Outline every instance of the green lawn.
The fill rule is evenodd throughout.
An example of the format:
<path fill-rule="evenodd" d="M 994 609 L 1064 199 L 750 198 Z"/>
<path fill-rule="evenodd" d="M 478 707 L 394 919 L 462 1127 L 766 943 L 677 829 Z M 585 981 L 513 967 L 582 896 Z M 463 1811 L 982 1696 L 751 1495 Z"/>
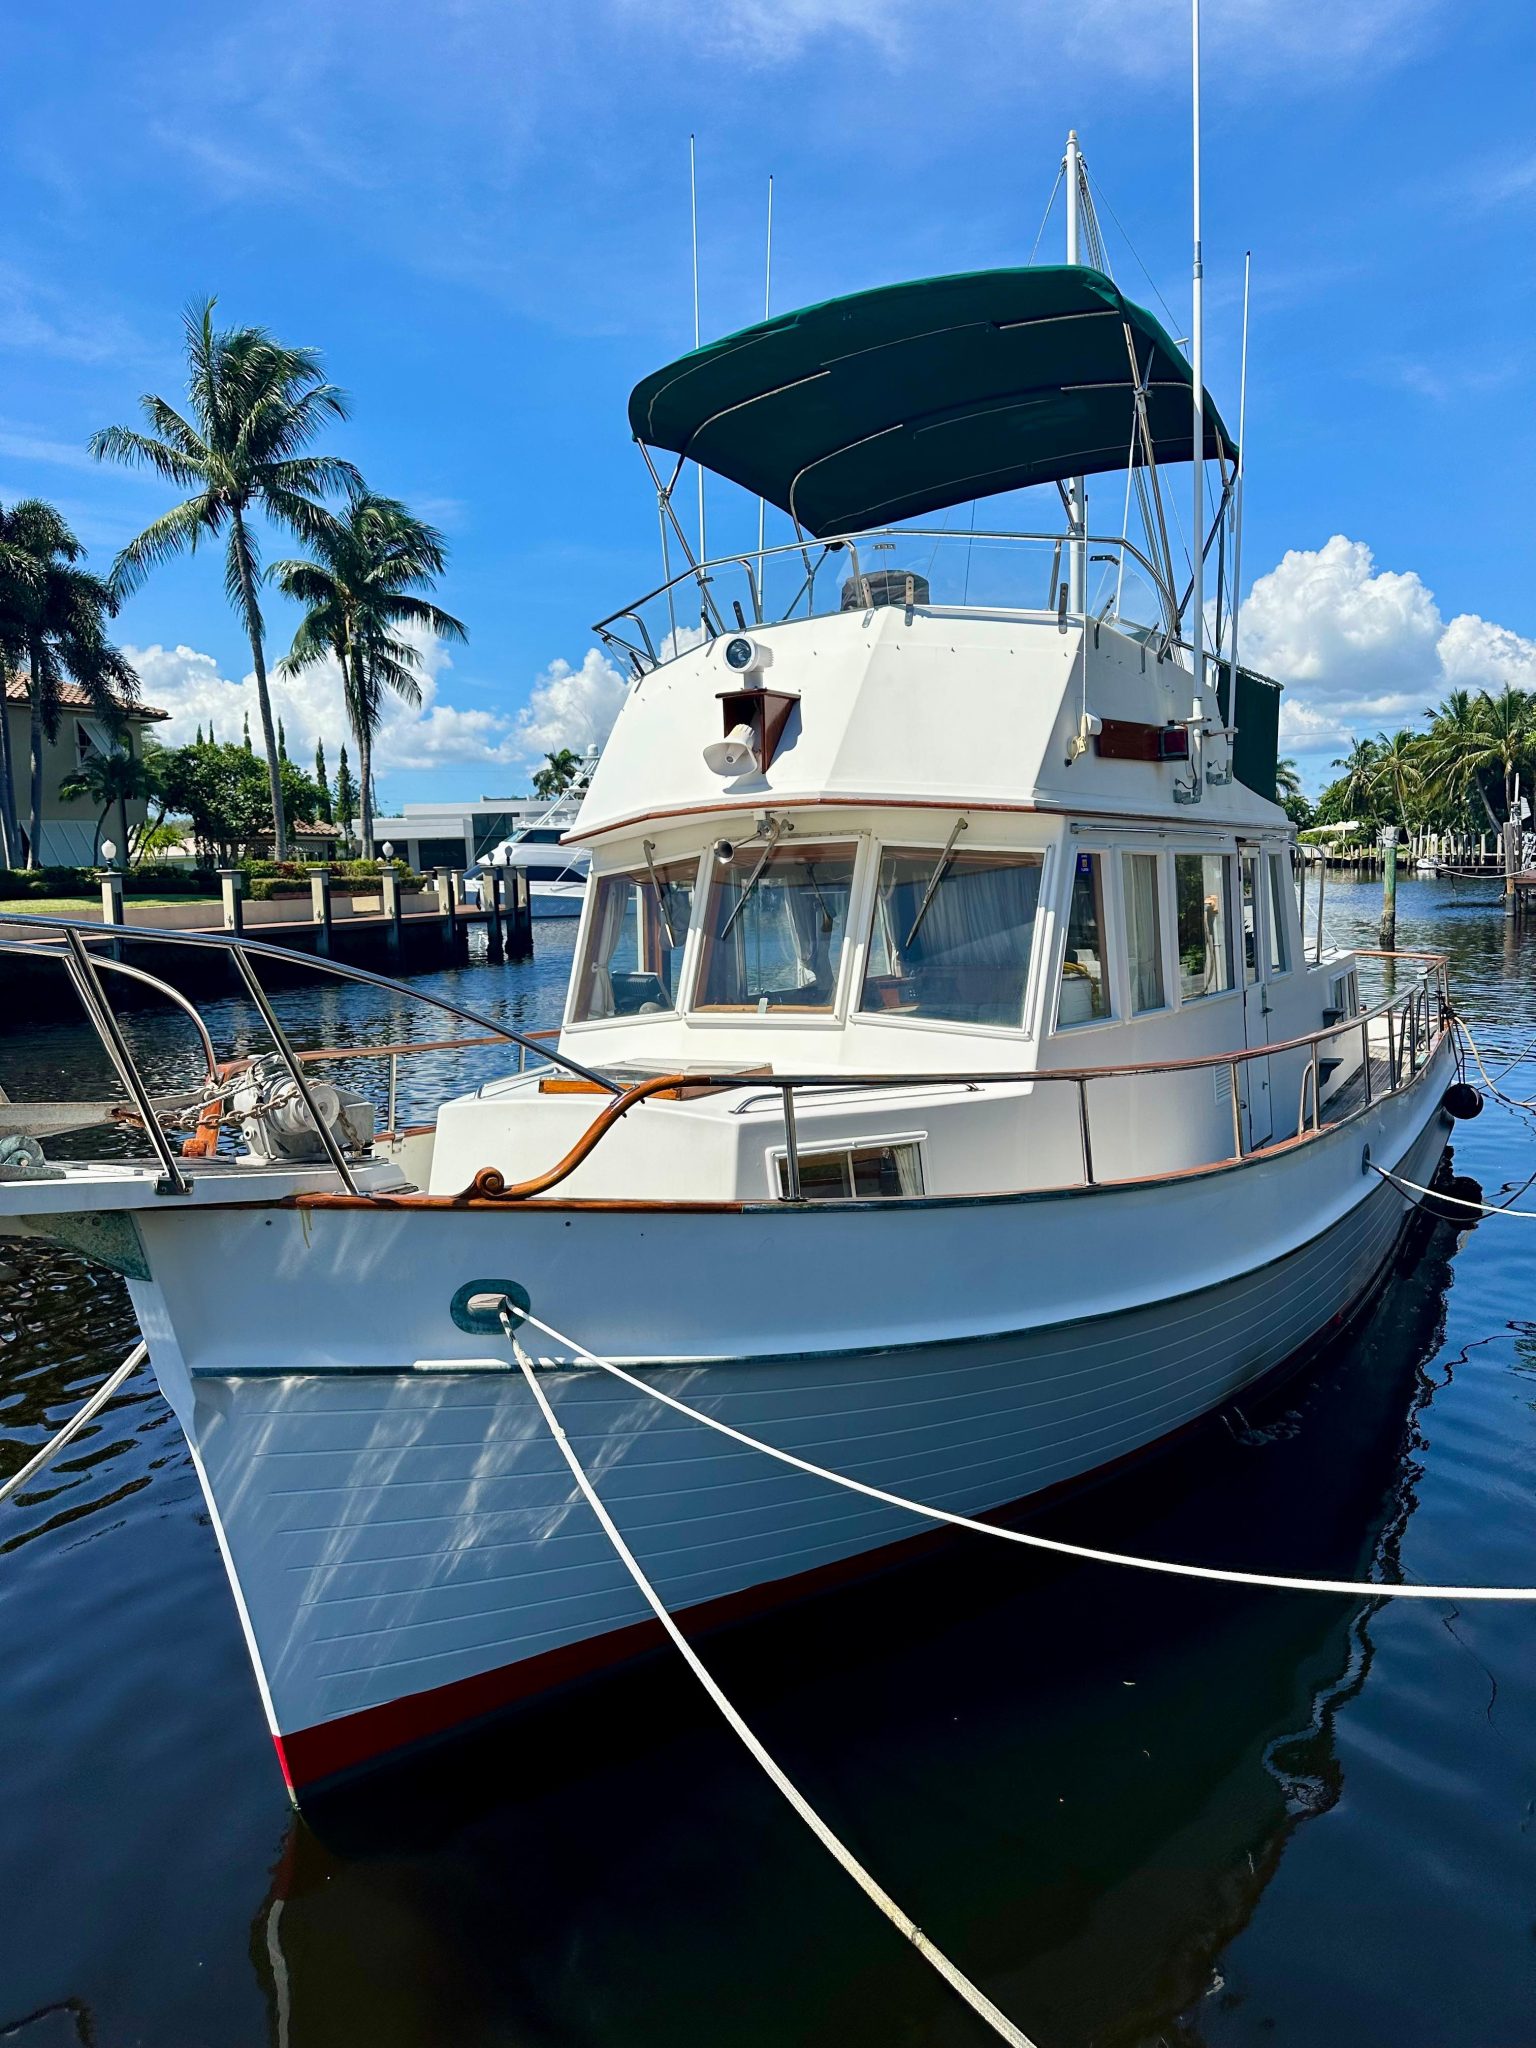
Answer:
<path fill-rule="evenodd" d="M 21 898 L 0 900 L 0 917 L 29 914 L 77 919 L 89 917 L 99 919 L 101 914 L 101 898 L 97 896 L 92 898 Z M 124 897 L 124 920 L 131 923 L 133 910 L 140 907 L 203 906 L 219 907 L 221 898 L 206 896 L 149 894 Z"/>

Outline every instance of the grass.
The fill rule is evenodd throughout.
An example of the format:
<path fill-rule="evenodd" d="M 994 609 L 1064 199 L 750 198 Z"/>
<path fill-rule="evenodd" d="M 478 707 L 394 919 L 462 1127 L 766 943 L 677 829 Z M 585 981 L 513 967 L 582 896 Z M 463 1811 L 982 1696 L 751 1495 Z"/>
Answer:
<path fill-rule="evenodd" d="M 101 917 L 101 899 L 97 896 L 92 898 L 58 898 L 22 897 L 0 901 L 0 919 L 17 915 L 55 916 L 76 919 Z M 125 895 L 124 916 L 131 923 L 131 913 L 136 907 L 218 906 L 221 898 L 176 894 Z"/>

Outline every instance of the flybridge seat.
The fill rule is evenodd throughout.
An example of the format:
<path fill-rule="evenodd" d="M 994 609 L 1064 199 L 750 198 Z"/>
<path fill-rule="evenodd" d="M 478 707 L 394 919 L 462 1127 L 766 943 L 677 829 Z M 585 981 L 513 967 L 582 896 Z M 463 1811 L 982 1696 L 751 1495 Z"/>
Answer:
<path fill-rule="evenodd" d="M 887 606 L 927 605 L 930 601 L 930 584 L 928 578 L 914 571 L 884 570 L 849 577 L 842 585 L 840 609 L 845 612 L 867 610 Z"/>

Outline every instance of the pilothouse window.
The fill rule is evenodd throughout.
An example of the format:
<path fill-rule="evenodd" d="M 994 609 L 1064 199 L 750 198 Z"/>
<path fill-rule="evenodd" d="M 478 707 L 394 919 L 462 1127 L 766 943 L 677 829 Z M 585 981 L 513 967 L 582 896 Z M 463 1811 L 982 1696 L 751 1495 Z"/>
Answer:
<path fill-rule="evenodd" d="M 1057 1018 L 1057 1029 L 1103 1019 L 1111 1012 L 1105 969 L 1104 857 L 1096 853 L 1077 852 Z"/>
<path fill-rule="evenodd" d="M 1180 958 L 1181 995 L 1186 1000 L 1224 991 L 1233 987 L 1231 944 L 1231 893 L 1226 856 L 1219 854 L 1178 854 L 1174 856 L 1178 947 Z"/>
<path fill-rule="evenodd" d="M 689 925 L 697 862 L 692 860 L 647 871 L 609 874 L 597 879 L 581 966 L 577 976 L 573 1021 L 594 1021 L 607 1017 L 674 1011 L 685 940 Z"/>
<path fill-rule="evenodd" d="M 1020 1029 L 1041 879 L 1042 855 L 971 852 L 946 854 L 938 847 L 883 850 L 874 922 L 861 1001 L 861 1010 Z"/>
<path fill-rule="evenodd" d="M 831 1011 L 836 996 L 855 861 L 853 846 L 777 844 L 766 858 L 748 842 L 737 847 L 731 867 L 715 871 L 706 925 L 704 962 L 695 1007 L 700 1010 Z"/>

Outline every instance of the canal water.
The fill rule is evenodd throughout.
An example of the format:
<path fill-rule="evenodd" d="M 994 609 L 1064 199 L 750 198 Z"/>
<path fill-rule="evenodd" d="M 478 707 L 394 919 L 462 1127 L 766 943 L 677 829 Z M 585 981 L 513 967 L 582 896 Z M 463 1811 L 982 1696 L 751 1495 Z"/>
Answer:
<path fill-rule="evenodd" d="M 140 1375 L 50 1473 L 0 1509 L 0 2042 L 168 2048 L 693 2048 L 711 2044 L 958 2048 L 990 2038 L 876 1915 L 787 1812 L 677 1664 L 666 1661 L 481 1734 L 304 1822 L 288 1809 L 212 1535 L 182 1438 L 148 1375 Z M 709 1642 L 709 1663 L 791 1774 L 922 1926 L 1045 2048 L 1445 2048 L 1527 2048 L 1536 2041 L 1536 1617 L 1530 1607 L 1353 1601 L 1163 1581 L 958 1537 L 913 1565 Z M 1515 1584 L 1536 1583 L 1536 1224 L 1490 1217 L 1469 1228 L 1421 1222 L 1376 1308 L 1308 1374 L 1051 1517 L 1051 1532 L 1124 1549 L 1284 1573 Z M 68 1255 L 0 1244 L 0 1472 L 15 1469 L 128 1349 L 135 1332 L 122 1291 Z M 1459 1004 L 1502 1068 L 1536 1037 L 1536 935 L 1508 931 L 1490 889 L 1412 880 L 1401 886 L 1398 944 L 1448 950 Z M 422 984 L 524 1025 L 556 1020 L 571 932 L 543 925 L 534 963 L 425 977 Z M 443 1036 L 441 1025 L 375 991 L 311 985 L 284 993 L 283 1013 L 305 1043 Z M 97 1092 L 105 1078 L 84 1035 L 63 1025 L 0 1040 L 0 1081 L 13 1095 Z M 1505 1201 L 1536 1171 L 1536 1118 L 1493 1105 L 1454 1135 L 1455 1169 Z M 147 1067 L 169 1086 L 189 1071 L 186 1027 L 138 1013 L 131 1028 Z M 1373 943 L 1376 887 L 1329 883 L 1331 936 Z M 426 1109 L 447 1080 L 423 1055 L 402 1108 Z M 233 1003 L 209 1014 L 220 1045 L 255 1044 Z M 1536 1052 L 1527 1049 L 1501 1084 L 1536 1098 Z"/>

